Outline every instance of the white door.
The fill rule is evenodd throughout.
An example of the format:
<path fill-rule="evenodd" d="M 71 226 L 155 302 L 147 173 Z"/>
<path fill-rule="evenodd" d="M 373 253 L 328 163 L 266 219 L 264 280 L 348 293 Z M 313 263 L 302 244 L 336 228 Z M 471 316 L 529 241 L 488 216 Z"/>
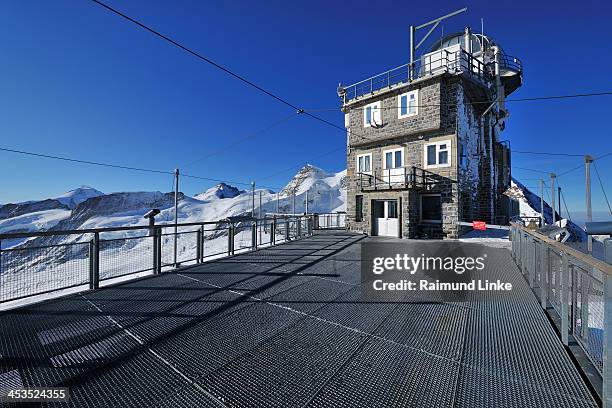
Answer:
<path fill-rule="evenodd" d="M 383 152 L 383 179 L 385 183 L 396 184 L 401 184 L 404 180 L 404 160 L 403 149 L 399 149 L 387 150 Z"/>
<path fill-rule="evenodd" d="M 398 237 L 399 233 L 398 206 L 396 200 L 374 200 L 373 205 L 374 235 Z"/>

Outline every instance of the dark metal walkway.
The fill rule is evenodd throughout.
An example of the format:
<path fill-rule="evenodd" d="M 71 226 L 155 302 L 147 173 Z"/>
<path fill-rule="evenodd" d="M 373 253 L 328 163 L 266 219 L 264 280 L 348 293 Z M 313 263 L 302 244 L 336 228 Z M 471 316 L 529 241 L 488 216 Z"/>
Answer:
<path fill-rule="evenodd" d="M 510 250 L 488 248 L 488 276 L 514 283 L 513 296 L 488 301 L 404 303 L 399 294 L 397 302 L 377 303 L 364 300 L 360 283 L 360 236 L 344 232 L 328 232 L 272 248 L 207 263 L 188 269 L 68 297 L 0 314 L 0 386 L 70 386 L 70 406 L 89 407 L 251 407 L 262 406 L 365 407 L 400 406 L 595 407 L 595 402 L 521 274 L 511 260 Z"/>

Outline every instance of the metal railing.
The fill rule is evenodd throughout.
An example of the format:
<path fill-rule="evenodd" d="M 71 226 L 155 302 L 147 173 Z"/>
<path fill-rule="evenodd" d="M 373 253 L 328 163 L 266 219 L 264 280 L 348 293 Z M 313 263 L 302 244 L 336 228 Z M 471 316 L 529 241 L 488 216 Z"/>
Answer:
<path fill-rule="evenodd" d="M 92 289 L 98 288 L 101 282 L 131 275 L 138 276 L 142 273 L 158 274 L 183 264 L 195 264 L 210 260 L 281 243 L 311 235 L 314 227 L 312 215 L 287 215 L 243 220 L 238 222 L 227 220 L 197 223 L 178 223 L 178 233 L 174 235 L 174 224 L 161 224 L 150 226 L 139 226 L 0 234 L 0 240 L 28 239 L 19 245 L 0 250 L 0 303 L 58 291 L 85 285 Z M 176 239 L 177 245 L 177 259 L 174 263 L 174 243 Z"/>
<path fill-rule="evenodd" d="M 587 254 L 553 240 L 517 223 L 513 223 L 510 232 L 513 258 L 539 299 L 544 309 L 552 309 L 558 315 L 560 322 L 560 330 L 563 344 L 568 346 L 571 338 L 576 342 L 602 377 L 603 385 L 604 402 L 608 393 L 609 402 L 606 406 L 611 406 L 612 400 L 612 338 L 609 339 L 612 328 L 612 264 L 612 241 L 606 243 L 608 254 L 607 264 Z"/>
<path fill-rule="evenodd" d="M 404 166 L 399 168 L 389 169 L 378 169 L 368 173 L 360 172 L 357 175 L 358 186 L 362 191 L 375 190 L 406 189 L 410 188 L 429 189 L 437 183 L 442 182 L 442 176 L 436 174 L 415 166 Z"/>
<path fill-rule="evenodd" d="M 457 47 L 451 47 L 424 55 L 412 65 L 405 64 L 351 85 L 342 88 L 343 104 L 383 89 L 406 84 L 418 79 L 444 72 L 465 74 L 484 83 L 490 81 L 492 77 L 492 69 L 471 54 Z"/>
<path fill-rule="evenodd" d="M 313 224 L 315 229 L 346 229 L 346 213 L 342 212 L 337 212 L 335 213 L 319 213 L 313 214 Z"/>

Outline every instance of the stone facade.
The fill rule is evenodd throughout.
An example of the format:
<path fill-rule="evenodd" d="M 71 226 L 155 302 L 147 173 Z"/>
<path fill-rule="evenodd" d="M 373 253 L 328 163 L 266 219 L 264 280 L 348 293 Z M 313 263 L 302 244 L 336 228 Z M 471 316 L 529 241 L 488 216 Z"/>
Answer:
<path fill-rule="evenodd" d="M 399 236 L 407 238 L 457 238 L 460 232 L 457 221 L 483 220 L 492 224 L 504 209 L 503 192 L 509 180 L 509 159 L 506 148 L 498 142 L 499 124 L 494 121 L 493 112 L 481 118 L 486 105 L 475 103 L 473 95 L 481 95 L 486 89 L 457 74 L 446 73 L 422 79 L 393 89 L 387 89 L 356 101 L 350 101 L 344 106 L 348 136 L 347 161 L 348 190 L 347 199 L 347 224 L 349 229 L 370 234 L 374 233 L 373 200 L 396 200 L 399 207 Z M 357 166 L 357 155 L 371 154 L 372 173 L 382 175 L 384 152 L 388 149 L 401 149 L 406 173 L 414 167 L 427 170 L 435 175 L 435 182 L 426 189 L 409 186 L 363 190 Z M 449 154 L 450 164 L 444 167 L 426 168 L 425 163 L 426 144 L 434 142 L 445 142 L 450 144 Z M 421 197 L 426 194 L 440 194 L 441 220 L 434 222 L 421 220 Z M 417 112 L 414 116 L 399 118 L 399 95 L 418 89 Z M 382 115 L 376 127 L 364 126 L 364 111 L 367 104 L 381 101 Z M 356 211 L 356 198 L 359 194 L 363 197 L 363 218 L 359 220 Z M 472 90 L 479 86 L 478 93 Z"/>

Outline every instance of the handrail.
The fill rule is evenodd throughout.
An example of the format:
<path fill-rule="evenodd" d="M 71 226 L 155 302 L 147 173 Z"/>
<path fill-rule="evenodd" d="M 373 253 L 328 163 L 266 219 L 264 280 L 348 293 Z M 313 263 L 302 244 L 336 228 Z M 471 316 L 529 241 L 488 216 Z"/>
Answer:
<path fill-rule="evenodd" d="M 113 227 L 95 228 L 68 230 L 52 230 L 17 233 L 0 233 L 0 240 L 19 238 L 25 238 L 60 235 L 69 235 L 93 233 L 115 232 L 119 231 L 148 230 L 152 228 L 150 225 L 144 225 L 140 226 L 133 226 Z M 175 224 L 179 227 L 214 225 L 221 224 L 219 223 L 231 224 L 232 221 L 225 219 L 214 221 L 210 221 L 183 223 Z M 276 216 L 276 218 L 297 218 L 302 216 L 305 214 L 298 214 L 294 215 L 289 214 L 282 216 Z M 262 221 L 273 220 L 275 217 L 264 217 L 262 218 L 256 218 L 248 219 L 248 221 Z M 175 227 L 174 223 L 170 224 L 155 224 L 154 227 L 164 228 Z"/>
<path fill-rule="evenodd" d="M 571 247 L 549 238 L 535 231 L 529 229 L 517 223 L 512 222 L 511 225 L 533 236 L 539 240 L 555 248 L 561 252 L 563 252 L 587 264 L 608 275 L 612 276 L 612 265 L 595 258 Z"/>
<path fill-rule="evenodd" d="M 402 84 L 410 83 L 418 79 L 442 72 L 459 72 L 475 76 L 484 81 L 490 79 L 486 64 L 473 55 L 462 49 L 454 50 L 442 49 L 423 56 L 412 64 L 404 64 L 347 86 L 341 86 L 339 92 L 344 104 L 350 101 L 354 101 L 365 95 L 371 94 L 376 91 Z M 506 62 L 507 66 L 511 66 L 516 61 L 521 67 L 520 60 L 514 57 L 510 57 Z"/>

